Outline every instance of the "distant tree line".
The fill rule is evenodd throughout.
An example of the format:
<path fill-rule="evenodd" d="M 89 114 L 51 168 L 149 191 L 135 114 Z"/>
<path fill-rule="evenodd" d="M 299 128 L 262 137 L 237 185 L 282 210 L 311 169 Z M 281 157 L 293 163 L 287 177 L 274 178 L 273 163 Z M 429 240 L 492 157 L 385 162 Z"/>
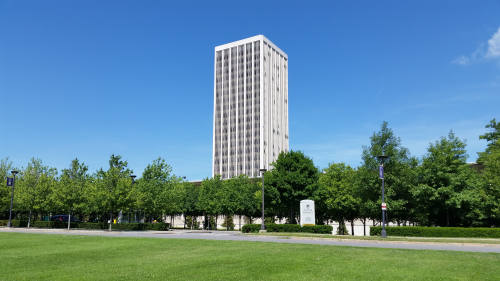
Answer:
<path fill-rule="evenodd" d="M 492 131 L 480 136 L 488 142 L 487 149 L 479 154 L 478 162 L 482 165 L 473 166 L 467 163 L 466 142 L 460 139 L 452 132 L 429 145 L 426 154 L 420 158 L 412 156 L 384 121 L 380 130 L 370 137 L 370 146 L 363 146 L 361 166 L 354 168 L 341 162 L 330 163 L 327 168 L 321 169 L 315 166 L 312 159 L 300 151 L 281 153 L 265 174 L 265 197 L 266 221 L 273 222 L 277 219 L 287 223 L 298 223 L 299 200 L 308 199 L 316 200 L 316 224 L 326 224 L 334 221 L 339 223 L 339 229 L 345 229 L 345 223 L 360 220 L 366 224 L 367 220 L 381 221 L 381 181 L 378 176 L 378 155 L 388 155 L 385 165 L 385 183 L 387 210 L 387 221 L 401 225 L 498 227 L 500 223 L 500 124 L 494 119 L 486 127 Z M 120 211 L 125 214 L 134 214 L 146 222 L 163 221 L 166 216 L 183 214 L 189 224 L 192 217 L 225 215 L 225 226 L 230 227 L 233 215 L 245 216 L 247 223 L 251 223 L 252 217 L 261 217 L 261 180 L 251 179 L 243 175 L 223 181 L 219 175 L 203 180 L 201 185 L 194 185 L 172 174 L 172 169 L 162 157 L 154 160 L 134 182 L 131 177 L 132 172 L 121 156 L 111 155 L 108 168 L 90 174 L 87 166 L 78 159 L 72 160 L 68 168 L 60 171 L 42 164 L 41 159 L 33 159 L 17 174 L 13 213 L 16 219 L 38 220 L 50 214 L 70 214 L 86 221 L 112 221 Z M 11 189 L 6 186 L 6 178 L 11 176 L 10 171 L 15 169 L 12 162 L 7 158 L 0 160 L 0 177 L 5 181 L 0 187 L 0 217 L 7 220 L 10 204 Z"/>

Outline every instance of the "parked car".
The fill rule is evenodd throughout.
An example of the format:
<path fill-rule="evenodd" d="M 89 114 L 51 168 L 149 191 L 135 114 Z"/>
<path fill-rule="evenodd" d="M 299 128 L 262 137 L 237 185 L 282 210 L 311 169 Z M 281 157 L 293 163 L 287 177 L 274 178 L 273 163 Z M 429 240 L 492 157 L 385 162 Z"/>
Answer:
<path fill-rule="evenodd" d="M 69 215 L 55 215 L 50 218 L 51 221 L 57 221 L 68 222 L 68 219 Z M 80 222 L 75 216 L 71 216 L 71 222 Z"/>

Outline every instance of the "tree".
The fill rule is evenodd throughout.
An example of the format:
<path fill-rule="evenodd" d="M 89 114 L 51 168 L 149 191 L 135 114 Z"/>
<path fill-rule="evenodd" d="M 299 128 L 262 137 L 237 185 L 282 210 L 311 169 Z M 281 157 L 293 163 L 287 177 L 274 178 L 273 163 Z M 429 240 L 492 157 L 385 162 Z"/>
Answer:
<path fill-rule="evenodd" d="M 187 182 L 183 182 L 181 177 L 173 177 L 173 181 L 168 187 L 163 194 L 163 200 L 164 212 L 170 214 L 179 214 L 184 213 L 184 203 L 186 198 L 187 186 L 191 184 Z"/>
<path fill-rule="evenodd" d="M 484 139 L 488 141 L 487 147 L 485 151 L 483 152 L 478 152 L 478 158 L 476 162 L 481 163 L 485 162 L 486 158 L 485 157 L 490 154 L 492 150 L 497 149 L 500 147 L 498 140 L 500 140 L 500 122 L 497 123 L 495 118 L 490 121 L 491 122 L 484 127 L 489 128 L 491 128 L 492 131 L 479 136 L 479 139 Z"/>
<path fill-rule="evenodd" d="M 53 194 L 55 203 L 59 205 L 59 207 L 68 212 L 69 216 L 68 223 L 68 229 L 70 229 L 71 213 L 76 209 L 82 210 L 89 205 L 88 198 L 89 200 L 88 187 L 89 183 L 88 166 L 84 166 L 84 162 L 80 164 L 77 158 L 71 161 L 70 169 L 63 169 L 61 178 L 58 185 L 58 189 Z"/>
<path fill-rule="evenodd" d="M 496 140 L 495 146 L 491 149 L 490 153 L 484 156 L 484 163 L 486 167 L 482 175 L 484 186 L 484 191 L 487 197 L 486 204 L 486 208 L 487 216 L 489 219 L 489 226 L 496 226 L 500 225 L 500 140 Z"/>
<path fill-rule="evenodd" d="M 295 151 L 291 150 L 289 153 L 281 152 L 277 160 L 271 163 L 271 169 L 265 173 L 265 191 L 266 205 L 289 214 L 289 223 L 295 223 L 295 217 L 294 213 L 299 210 L 300 201 L 311 198 L 317 187 L 318 173 L 318 168 L 314 166 L 312 159 L 306 156 L 300 151 Z"/>
<path fill-rule="evenodd" d="M 13 164 L 12 161 L 9 161 L 9 157 L 5 157 L 5 158 L 0 160 L 0 178 L 1 182 L 0 187 L 0 212 L 8 211 L 10 209 L 10 205 L 11 195 L 12 189 L 6 185 L 6 181 L 8 177 L 12 177 L 11 171 L 17 169 L 13 168 Z"/>
<path fill-rule="evenodd" d="M 19 180 L 16 184 L 19 196 L 17 196 L 20 208 L 29 211 L 28 222 L 28 227 L 30 227 L 31 220 L 31 216 L 33 212 L 37 213 L 49 210 L 53 205 L 53 203 L 50 196 L 57 181 L 56 182 L 57 169 L 42 165 L 42 160 L 32 158 L 26 169 L 22 169 L 20 173 Z"/>
<path fill-rule="evenodd" d="M 351 221 L 351 234 L 354 235 L 354 230 L 353 221 L 360 216 L 358 214 L 359 209 L 360 199 L 355 197 L 354 186 L 354 177 L 356 172 L 348 165 L 341 163 L 331 163 L 328 168 L 324 169 L 324 174 L 320 175 L 319 180 L 320 192 L 321 196 L 317 199 L 324 202 L 326 206 L 327 212 L 331 217 L 339 222 L 339 234 L 342 234 L 343 225 L 345 225 L 344 220 L 348 220 Z"/>
<path fill-rule="evenodd" d="M 137 201 L 138 194 L 135 190 L 131 188 L 131 180 L 129 177 L 133 171 L 127 168 L 128 164 L 127 161 L 121 161 L 122 156 L 111 154 L 109 162 L 109 168 L 106 172 L 102 168 L 96 172 L 96 182 L 99 194 L 99 199 L 102 207 L 109 211 L 109 231 L 111 231 L 113 220 L 113 211 L 132 207 Z"/>
<path fill-rule="evenodd" d="M 384 121 L 379 132 L 374 132 L 370 139 L 370 146 L 363 146 L 362 159 L 362 165 L 358 170 L 356 178 L 356 192 L 362 200 L 361 213 L 363 218 L 380 219 L 381 213 L 381 181 L 378 176 L 378 168 L 379 164 L 378 155 L 386 155 L 388 157 L 384 164 L 385 194 L 387 205 L 387 214 L 392 221 L 398 222 L 412 220 L 413 216 L 411 211 L 413 208 L 411 191 L 414 186 L 415 178 L 415 169 L 418 165 L 418 160 L 410 155 L 410 150 L 402 146 L 401 139 L 395 136 L 393 132 L 388 126 L 387 122 Z"/>
<path fill-rule="evenodd" d="M 466 162 L 467 156 L 465 148 L 466 144 L 465 140 L 460 140 L 451 130 L 447 137 L 442 137 L 428 148 L 428 152 L 423 158 L 422 164 L 419 170 L 419 185 L 413 189 L 414 199 L 419 204 L 419 208 L 424 211 L 424 215 L 419 218 L 421 224 L 429 225 L 452 226 L 469 226 L 475 221 L 481 220 L 484 216 L 480 213 L 475 214 L 470 213 L 481 200 L 477 196 L 481 193 L 477 190 L 479 187 L 477 173 L 471 169 Z"/>
<path fill-rule="evenodd" d="M 223 181 L 220 189 L 217 190 L 215 195 L 217 203 L 217 207 L 218 213 L 225 215 L 226 219 L 235 213 L 238 209 L 238 195 L 239 187 L 246 178 L 244 175 L 240 175 L 240 177 L 233 177 L 230 179 Z M 229 224 L 225 224 L 227 230 L 229 230 Z"/>
<path fill-rule="evenodd" d="M 142 194 L 141 207 L 145 214 L 149 216 L 151 221 L 155 219 L 162 219 L 162 213 L 167 210 L 166 203 L 167 205 L 167 192 L 169 192 L 170 187 L 173 183 L 174 179 L 171 174 L 172 168 L 161 157 L 155 160 L 154 160 L 152 164 L 147 166 L 144 171 L 141 178 L 137 183 Z"/>
<path fill-rule="evenodd" d="M 217 215 L 219 211 L 219 204 L 217 196 L 217 191 L 223 188 L 223 182 L 220 175 L 216 175 L 212 178 L 207 178 L 203 180 L 200 188 L 198 202 L 198 209 L 203 210 L 205 215 Z M 208 221 L 205 216 L 205 225 Z"/>
<path fill-rule="evenodd" d="M 192 219 L 196 216 L 199 216 L 203 214 L 203 213 L 198 207 L 199 194 L 200 190 L 200 186 L 198 186 L 188 182 L 186 182 L 185 185 L 186 194 L 184 203 L 184 207 L 183 207 L 186 219 L 191 216 L 190 220 L 189 224 L 190 224 L 195 228 L 196 226 L 192 224 L 194 220 Z"/>
<path fill-rule="evenodd" d="M 262 196 L 261 192 L 262 188 L 261 183 L 258 178 L 253 180 L 248 178 L 246 175 L 241 175 L 236 178 L 232 180 L 235 181 L 235 186 L 237 189 L 236 195 L 237 193 L 237 208 L 236 212 L 240 217 L 240 221 L 239 225 L 241 225 L 241 217 L 242 215 L 248 218 L 250 218 L 258 213 L 261 208 L 261 200 Z M 271 208 L 266 208 L 266 211 L 270 209 Z"/>

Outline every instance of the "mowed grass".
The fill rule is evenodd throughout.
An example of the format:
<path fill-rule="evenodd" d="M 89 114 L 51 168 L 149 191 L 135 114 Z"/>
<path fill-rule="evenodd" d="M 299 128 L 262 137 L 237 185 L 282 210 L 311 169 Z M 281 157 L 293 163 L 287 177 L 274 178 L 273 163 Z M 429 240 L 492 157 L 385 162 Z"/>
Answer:
<path fill-rule="evenodd" d="M 262 242 L 199 240 L 151 238 L 139 238 L 13 233 L 0 233 L 0 280 L 7 280 L 500 280 L 500 254 L 442 251 L 367 248 Z"/>
<path fill-rule="evenodd" d="M 264 236 L 291 237 L 325 238 L 330 239 L 339 239 L 379 241 L 402 241 L 411 242 L 442 243 L 465 243 L 488 244 L 500 244 L 500 239 L 496 238 L 450 238 L 428 237 L 403 237 L 389 236 L 386 238 L 382 238 L 379 236 L 362 236 L 340 235 L 317 234 L 305 233 L 290 233 L 272 232 L 267 233 L 244 233 L 241 235 L 254 236 Z"/>

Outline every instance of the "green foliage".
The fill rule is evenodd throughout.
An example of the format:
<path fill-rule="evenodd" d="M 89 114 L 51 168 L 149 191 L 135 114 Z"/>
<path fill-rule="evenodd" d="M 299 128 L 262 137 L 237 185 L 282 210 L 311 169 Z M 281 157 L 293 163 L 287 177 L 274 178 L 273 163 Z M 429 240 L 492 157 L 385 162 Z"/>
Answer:
<path fill-rule="evenodd" d="M 193 226 L 193 222 L 195 223 L 194 226 L 195 229 L 198 229 L 199 227 L 199 222 L 195 221 L 192 216 L 187 216 L 186 219 L 186 224 L 187 228 L 191 228 Z"/>
<path fill-rule="evenodd" d="M 449 227 L 412 227 L 408 226 L 406 227 L 386 227 L 387 235 L 392 236 L 415 237 L 471 237 L 494 238 L 500 238 L 500 228 L 471 228 Z M 380 236 L 381 231 L 383 227 L 376 226 L 374 227 L 370 227 L 370 236 Z"/>
<path fill-rule="evenodd" d="M 266 206 L 271 207 L 274 213 L 286 216 L 289 223 L 294 223 L 295 219 L 295 214 L 298 210 L 300 201 L 311 198 L 318 185 L 318 169 L 314 164 L 311 158 L 305 156 L 303 152 L 291 150 L 289 153 L 281 152 L 275 162 L 271 163 L 272 168 L 265 173 L 265 202 Z"/>
<path fill-rule="evenodd" d="M 78 159 L 74 159 L 71 163 L 70 168 L 62 170 L 62 175 L 52 194 L 52 199 L 54 203 L 55 210 L 65 211 L 65 213 L 71 215 L 73 211 L 80 212 L 90 212 L 89 206 L 91 206 L 92 195 L 90 189 L 90 177 L 87 172 L 89 168 L 82 163 L 80 164 Z"/>
<path fill-rule="evenodd" d="M 414 214 L 410 211 L 414 209 L 412 198 L 411 190 L 414 186 L 416 179 L 415 169 L 418 164 L 418 160 L 410 155 L 409 149 L 402 146 L 402 142 L 388 126 L 388 122 L 383 122 L 379 132 L 374 132 L 370 139 L 370 146 L 363 146 L 362 159 L 362 165 L 358 170 L 355 180 L 355 194 L 362 202 L 359 208 L 359 218 L 380 219 L 381 213 L 380 207 L 382 202 L 381 193 L 381 181 L 378 175 L 378 168 L 380 164 L 377 155 L 386 155 L 388 157 L 384 164 L 385 194 L 385 199 L 390 217 L 390 221 L 401 221 L 412 220 Z"/>
<path fill-rule="evenodd" d="M 353 183 L 354 181 L 355 171 L 349 166 L 343 163 L 333 164 L 330 165 L 319 178 L 319 188 L 316 194 L 316 200 L 324 203 L 324 213 L 326 213 L 328 217 L 343 224 L 345 219 L 352 220 L 358 217 L 358 212 L 360 203 L 360 199 L 355 196 Z"/>
<path fill-rule="evenodd" d="M 14 209 L 19 210 L 19 209 L 29 211 L 30 217 L 32 213 L 48 212 L 54 206 L 54 202 L 51 196 L 57 183 L 56 174 L 57 176 L 57 169 L 46 166 L 43 166 L 41 160 L 32 158 L 30 162 L 26 168 L 21 170 L 16 180 L 15 203 Z"/>
<path fill-rule="evenodd" d="M 234 230 L 235 225 L 233 221 L 233 217 L 231 214 L 230 216 L 226 216 L 223 223 L 220 225 L 223 227 L 227 227 L 225 228 L 230 229 L 233 228 Z"/>
<path fill-rule="evenodd" d="M 267 223 L 265 224 L 267 232 L 295 232 L 310 233 L 327 234 L 331 234 L 333 230 L 333 227 L 328 225 L 303 226 L 293 224 L 275 224 Z M 261 228 L 261 224 L 247 224 L 242 227 L 242 233 L 258 233 Z"/>
<path fill-rule="evenodd" d="M 492 149 L 490 153 L 484 157 L 484 163 L 487 165 L 481 176 L 482 181 L 483 185 L 483 191 L 486 197 L 485 202 L 486 216 L 488 219 L 490 224 L 498 226 L 500 225 L 500 140 L 497 140 L 495 149 Z"/>
<path fill-rule="evenodd" d="M 500 149 L 500 142 L 498 142 L 500 139 L 500 122 L 497 123 L 495 118 L 490 121 L 491 122 L 484 127 L 489 128 L 493 131 L 479 136 L 479 139 L 484 139 L 488 142 L 486 150 L 483 152 L 479 152 L 478 155 L 479 156 L 477 160 L 478 163 L 482 163 L 486 161 L 486 156 L 490 154 L 493 151 L 491 150 Z"/>
<path fill-rule="evenodd" d="M 328 221 L 337 221 L 345 229 L 345 221 L 381 219 L 381 181 L 378 177 L 378 155 L 385 154 L 388 158 L 384 165 L 385 175 L 385 201 L 387 205 L 387 221 L 401 223 L 414 222 L 422 226 L 459 226 L 463 227 L 500 226 L 500 125 L 494 118 L 487 127 L 493 130 L 479 137 L 488 141 L 487 151 L 480 156 L 486 167 L 479 173 L 466 163 L 466 143 L 451 133 L 428 146 L 427 152 L 420 161 L 411 155 L 386 122 L 370 138 L 370 145 L 363 147 L 361 167 L 353 168 L 343 163 L 332 163 L 320 173 L 311 159 L 299 151 L 281 153 L 265 174 L 265 222 L 270 223 L 287 218 L 287 223 L 294 222 L 297 217 L 300 199 L 313 199 L 316 203 L 316 224 L 321 225 Z M 251 218 L 261 217 L 262 178 L 249 178 L 243 175 L 224 180 L 217 176 L 203 180 L 201 186 L 196 186 L 172 174 L 172 168 L 160 157 L 146 167 L 141 177 L 133 185 L 130 176 L 132 171 L 127 168 L 128 163 L 113 154 L 110 158 L 108 169 L 89 175 L 87 166 L 75 158 L 68 169 L 63 169 L 59 179 L 57 170 L 43 165 L 40 159 L 32 159 L 26 168 L 22 168 L 16 179 L 16 189 L 14 201 L 13 216 L 18 219 L 35 218 L 51 214 L 71 214 L 92 222 L 96 218 L 106 221 L 120 211 L 125 213 L 140 209 L 141 219 L 162 221 L 165 215 L 183 214 L 188 217 L 208 215 L 212 217 L 211 228 L 215 228 L 215 215 L 223 215 L 231 219 L 234 215 L 245 216 L 246 223 L 252 223 Z M 4 184 L 0 185 L 0 217 L 8 217 L 11 190 L 5 184 L 6 178 L 12 176 L 13 163 L 7 158 L 0 160 L 0 178 Z M 227 229 L 234 224 L 224 222 Z"/>
<path fill-rule="evenodd" d="M 209 217 L 211 218 L 209 219 L 206 218 L 208 217 L 205 217 L 204 224 L 204 229 L 215 230 L 217 230 L 217 227 L 215 219 L 213 215 Z"/>
<path fill-rule="evenodd" d="M 422 164 L 419 168 L 419 184 L 412 191 L 415 202 L 420 206 L 421 215 L 419 219 L 422 225 L 457 226 L 471 226 L 474 222 L 479 223 L 484 217 L 481 208 L 482 194 L 479 190 L 480 186 L 478 174 L 470 168 L 466 161 L 467 156 L 465 148 L 466 146 L 465 141 L 461 141 L 451 131 L 447 138 L 443 137 L 439 140 L 429 146 L 428 152 L 423 158 Z"/>
<path fill-rule="evenodd" d="M 181 178 L 171 174 L 172 168 L 161 158 L 157 158 L 152 164 L 147 166 L 144 171 L 141 178 L 137 183 L 142 196 L 140 202 L 139 208 L 144 211 L 146 215 L 152 219 L 161 219 L 163 213 L 170 214 L 183 213 L 186 196 L 186 184 L 189 185 L 189 183 L 183 183 Z"/>
<path fill-rule="evenodd" d="M 170 224 L 166 223 L 122 223 L 118 224 L 112 224 L 112 230 L 146 230 L 165 231 L 169 229 Z M 108 223 L 97 223 L 75 222 L 71 222 L 71 228 L 82 229 L 101 229 L 103 230 L 108 228 Z M 37 228 L 67 228 L 67 222 L 53 221 L 33 221 L 33 226 Z M 27 220 L 12 220 L 13 227 L 26 227 L 28 222 Z M 6 226 L 9 220 L 0 220 L 0 226 Z"/>
<path fill-rule="evenodd" d="M 207 178 L 202 181 L 201 187 L 199 192 L 198 207 L 199 209 L 203 210 L 208 214 L 217 214 L 219 210 L 219 203 L 217 199 L 217 194 L 218 190 L 222 189 L 223 183 L 220 175 L 216 175 L 215 177 L 211 178 Z"/>
<path fill-rule="evenodd" d="M 347 228 L 345 224 L 346 223 L 341 223 L 343 224 L 339 224 L 339 225 L 336 232 L 337 235 L 349 235 L 348 229 Z"/>
<path fill-rule="evenodd" d="M 203 180 L 198 192 L 198 199 L 196 207 L 197 210 L 203 210 L 207 215 L 222 214 L 229 216 L 235 214 L 249 216 L 253 216 L 258 210 L 259 202 L 256 198 L 256 194 L 259 189 L 258 185 L 252 182 L 246 175 L 242 175 L 225 180 L 221 179 L 220 175 L 216 175 L 215 177 Z"/>
<path fill-rule="evenodd" d="M 186 195 L 184 203 L 184 207 L 183 207 L 185 214 L 193 216 L 199 216 L 203 214 L 203 212 L 198 208 L 198 204 L 200 187 L 190 183 L 186 183 Z"/>
<path fill-rule="evenodd" d="M 273 225 L 276 221 L 275 217 L 266 217 L 265 216 L 264 221 L 267 225 L 267 223 L 273 223 Z"/>
<path fill-rule="evenodd" d="M 14 220 L 13 218 L 12 222 L 12 226 L 15 227 L 27 227 L 28 225 L 28 220 Z M 0 226 L 7 226 L 7 225 L 9 221 L 8 219 L 6 220 L 0 220 Z"/>
<path fill-rule="evenodd" d="M 96 185 L 99 199 L 102 211 L 109 211 L 110 221 L 111 222 L 113 221 L 112 214 L 113 211 L 125 209 L 132 207 L 137 204 L 139 195 L 136 189 L 132 188 L 130 176 L 133 172 L 127 168 L 128 164 L 127 161 L 121 161 L 121 156 L 112 154 L 109 161 L 109 168 L 106 172 L 101 168 L 96 174 Z M 111 228 L 111 223 L 110 224 L 110 230 Z"/>
<path fill-rule="evenodd" d="M 10 208 L 10 201 L 11 197 L 12 189 L 11 187 L 7 187 L 6 182 L 8 177 L 12 177 L 11 171 L 16 169 L 13 166 L 13 164 L 11 160 L 10 162 L 8 157 L 5 157 L 5 159 L 1 159 L 0 162 L 0 212 L 9 210 Z"/>

